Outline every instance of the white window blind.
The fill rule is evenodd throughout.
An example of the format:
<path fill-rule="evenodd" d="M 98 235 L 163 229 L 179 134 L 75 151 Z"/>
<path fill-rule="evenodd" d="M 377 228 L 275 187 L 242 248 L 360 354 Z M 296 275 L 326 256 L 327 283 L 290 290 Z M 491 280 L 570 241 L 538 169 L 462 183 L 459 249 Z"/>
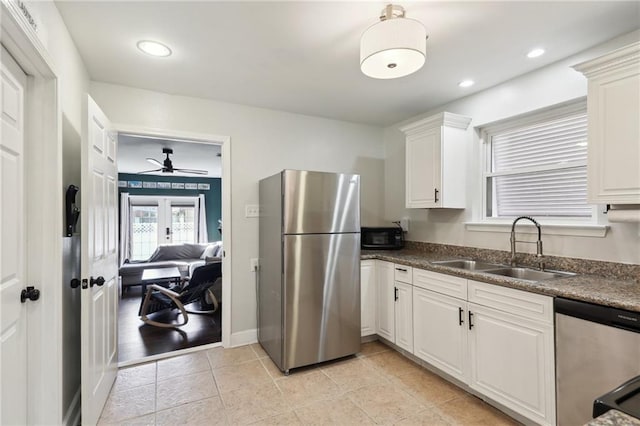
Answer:
<path fill-rule="evenodd" d="M 571 108 L 570 112 L 560 108 L 557 115 L 546 110 L 541 119 L 534 114 L 526 119 L 519 118 L 511 125 L 503 122 L 500 126 L 492 130 L 488 128 L 485 132 L 485 139 L 488 143 L 489 159 L 485 173 L 486 191 L 486 216 L 502 218 L 524 215 L 566 218 L 591 218 L 593 208 L 587 204 L 587 184 L 586 169 L 587 147 L 587 126 L 586 107 L 582 102 L 579 108 Z"/>

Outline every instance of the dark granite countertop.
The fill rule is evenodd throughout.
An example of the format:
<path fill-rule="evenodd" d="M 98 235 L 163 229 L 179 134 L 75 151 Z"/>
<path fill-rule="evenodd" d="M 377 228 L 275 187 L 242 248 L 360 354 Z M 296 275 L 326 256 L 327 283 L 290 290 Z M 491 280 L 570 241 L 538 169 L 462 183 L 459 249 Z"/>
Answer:
<path fill-rule="evenodd" d="M 428 252 L 403 249 L 396 251 L 380 251 L 362 250 L 361 259 L 377 259 L 446 274 L 551 296 L 556 296 L 639 312 L 640 312 L 640 283 L 632 280 L 623 280 L 588 274 L 577 274 L 576 276 L 557 278 L 534 282 L 475 271 L 471 271 L 448 267 L 432 263 L 437 261 L 463 258 L 439 252 Z"/>
<path fill-rule="evenodd" d="M 616 410 L 610 410 L 587 423 L 585 426 L 640 426 L 640 420 L 638 419 Z"/>

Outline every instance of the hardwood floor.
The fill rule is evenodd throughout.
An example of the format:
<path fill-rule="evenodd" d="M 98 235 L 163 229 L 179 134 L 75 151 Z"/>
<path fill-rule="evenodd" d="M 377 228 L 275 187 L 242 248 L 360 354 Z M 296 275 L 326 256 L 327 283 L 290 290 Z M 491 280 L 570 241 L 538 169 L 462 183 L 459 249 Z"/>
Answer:
<path fill-rule="evenodd" d="M 119 331 L 118 340 L 119 362 L 130 361 L 153 355 L 217 342 L 221 341 L 221 307 L 214 314 L 189 314 L 189 320 L 187 324 L 179 328 L 164 328 L 146 325 L 139 319 L 138 312 L 142 296 L 140 287 L 135 287 L 127 290 L 120 300 L 118 324 Z M 149 315 L 153 320 L 165 322 L 177 322 L 182 319 L 178 310 L 168 310 Z"/>

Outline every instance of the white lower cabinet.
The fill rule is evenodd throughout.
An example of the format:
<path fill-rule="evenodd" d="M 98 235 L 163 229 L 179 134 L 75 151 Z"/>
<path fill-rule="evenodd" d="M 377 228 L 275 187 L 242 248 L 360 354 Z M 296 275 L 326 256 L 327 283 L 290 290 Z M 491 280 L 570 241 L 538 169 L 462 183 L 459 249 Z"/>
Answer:
<path fill-rule="evenodd" d="M 555 425 L 555 370 L 553 304 L 552 297 L 403 266 L 383 261 L 375 261 L 375 279 L 371 279 L 371 267 L 363 265 L 363 287 L 375 282 L 375 333 L 461 382 L 468 384 L 472 389 L 538 424 Z M 363 309 L 363 318 L 371 313 Z M 363 334 L 365 322 L 372 322 L 369 316 L 363 323 Z M 408 271 L 396 271 L 396 266 Z"/>
<path fill-rule="evenodd" d="M 468 339 L 469 345 L 469 358 L 471 363 L 469 384 L 471 388 L 540 424 L 550 425 L 555 424 L 553 361 L 553 326 L 534 321 L 494 309 L 470 303 L 469 307 L 471 328 Z"/>
<path fill-rule="evenodd" d="M 365 260 L 361 262 L 361 336 L 367 336 L 376 334 L 376 260 Z"/>
<path fill-rule="evenodd" d="M 376 334 L 408 351 L 413 352 L 413 325 L 412 284 L 396 280 L 400 279 L 410 281 L 412 268 L 378 260 L 376 270 L 376 282 L 377 286 L 376 297 Z"/>
<path fill-rule="evenodd" d="M 555 425 L 555 362 L 553 300 L 551 297 L 469 280 L 468 284 L 469 334 L 469 358 L 471 363 L 469 384 L 472 388 L 537 423 L 544 425 Z"/>
<path fill-rule="evenodd" d="M 414 348 L 413 327 L 413 307 L 412 303 L 413 293 L 412 291 L 413 285 L 397 281 L 395 283 L 395 344 L 400 347 L 412 353 Z"/>
<path fill-rule="evenodd" d="M 466 382 L 467 354 L 467 326 L 466 322 L 467 308 L 467 302 L 462 300 L 440 294 L 420 288 L 414 286 L 413 299 L 414 354 L 424 360 L 460 381 Z"/>
<path fill-rule="evenodd" d="M 381 261 L 377 261 L 376 270 L 376 281 L 377 285 L 376 294 L 376 334 L 386 339 L 391 342 L 395 342 L 395 305 L 394 301 L 395 297 L 394 284 L 394 264 L 389 262 Z"/>
<path fill-rule="evenodd" d="M 551 297 L 503 287 L 415 269 L 414 274 L 414 355 L 458 380 L 467 384 L 476 391 L 507 407 L 538 424 L 555 425 L 555 387 L 553 329 L 553 306 Z M 449 295 L 463 295 L 467 300 Z"/>

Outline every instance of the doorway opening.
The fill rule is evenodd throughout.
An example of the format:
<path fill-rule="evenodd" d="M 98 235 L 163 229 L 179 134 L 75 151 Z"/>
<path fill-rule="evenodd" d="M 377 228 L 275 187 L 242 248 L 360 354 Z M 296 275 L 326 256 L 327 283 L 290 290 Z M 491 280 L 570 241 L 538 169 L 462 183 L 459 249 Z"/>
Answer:
<path fill-rule="evenodd" d="M 224 254 L 222 231 L 222 145 L 194 140 L 120 132 L 118 136 L 118 157 L 120 277 L 120 298 L 118 312 L 118 360 L 120 365 L 127 365 L 166 354 L 221 342 L 224 305 L 222 301 L 222 258 Z"/>

